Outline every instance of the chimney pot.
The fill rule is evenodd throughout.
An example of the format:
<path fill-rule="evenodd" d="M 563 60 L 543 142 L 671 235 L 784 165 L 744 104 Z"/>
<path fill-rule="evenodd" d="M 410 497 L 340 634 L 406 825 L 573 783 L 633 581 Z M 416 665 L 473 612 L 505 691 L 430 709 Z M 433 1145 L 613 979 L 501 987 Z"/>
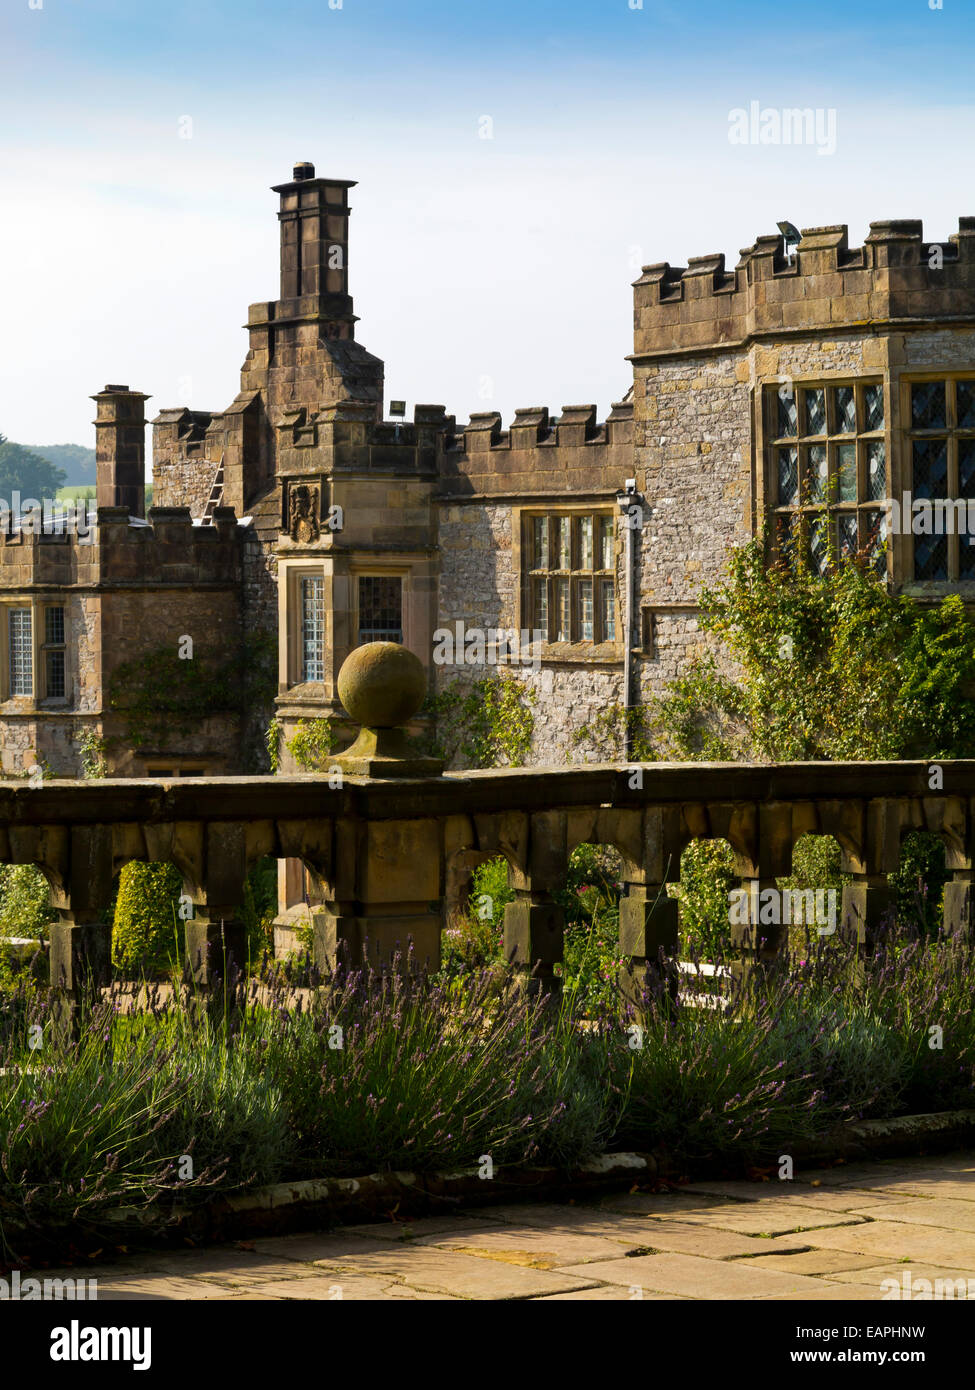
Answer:
<path fill-rule="evenodd" d="M 293 181 L 305 181 L 315 178 L 315 167 L 313 163 L 307 161 L 303 161 L 295 164 L 293 171 Z"/>

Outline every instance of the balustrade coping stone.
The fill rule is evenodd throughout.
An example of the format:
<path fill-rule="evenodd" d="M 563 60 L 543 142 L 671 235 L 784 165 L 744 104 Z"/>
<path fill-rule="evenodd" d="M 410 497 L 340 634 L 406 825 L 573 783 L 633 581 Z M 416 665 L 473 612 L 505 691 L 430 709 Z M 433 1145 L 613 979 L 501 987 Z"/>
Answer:
<path fill-rule="evenodd" d="M 611 763 L 580 766 L 471 770 L 417 778 L 373 778 L 344 775 L 341 786 L 330 786 L 328 773 L 279 776 L 148 779 L 48 780 L 36 788 L 19 781 L 0 781 L 0 827 L 49 824 L 161 823 L 175 821 L 239 821 L 352 817 L 368 820 L 441 818 L 448 815 L 601 806 L 623 809 L 682 803 L 785 803 L 846 800 L 862 801 L 975 796 L 975 760 L 939 761 L 941 787 L 931 789 L 931 762 L 916 761 L 751 764 L 733 763 Z M 642 786 L 633 786 L 633 772 L 640 768 Z"/>

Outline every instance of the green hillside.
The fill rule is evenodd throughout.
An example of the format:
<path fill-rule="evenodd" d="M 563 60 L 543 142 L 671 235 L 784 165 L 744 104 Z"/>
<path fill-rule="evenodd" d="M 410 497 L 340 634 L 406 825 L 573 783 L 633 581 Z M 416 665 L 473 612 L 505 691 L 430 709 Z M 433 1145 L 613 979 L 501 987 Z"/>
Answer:
<path fill-rule="evenodd" d="M 45 458 L 24 446 L 8 440 L 0 433 L 0 495 L 11 504 L 13 492 L 19 491 L 22 499 L 33 497 L 39 500 L 54 497 L 65 480 L 64 471 Z"/>
<path fill-rule="evenodd" d="M 66 485 L 95 485 L 95 450 L 78 444 L 57 444 L 48 446 L 36 445 L 26 446 L 32 453 L 46 460 L 64 472 Z"/>

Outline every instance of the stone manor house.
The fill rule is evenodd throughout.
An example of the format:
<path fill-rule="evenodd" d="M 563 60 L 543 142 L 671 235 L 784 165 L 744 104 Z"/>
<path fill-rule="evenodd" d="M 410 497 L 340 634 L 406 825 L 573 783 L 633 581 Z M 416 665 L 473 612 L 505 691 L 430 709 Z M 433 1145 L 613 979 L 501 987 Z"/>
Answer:
<path fill-rule="evenodd" d="M 532 763 L 558 763 L 587 753 L 572 737 L 606 706 L 634 704 L 666 685 L 700 644 L 695 607 L 701 584 L 718 578 L 728 549 L 764 528 L 782 539 L 797 512 L 814 559 L 822 557 L 827 526 L 841 552 L 878 546 L 888 497 L 975 499 L 975 218 L 963 218 L 947 244 L 927 244 L 919 221 L 875 221 L 863 246 L 850 248 L 845 225 L 805 230 L 797 245 L 763 234 L 729 270 L 721 254 L 647 266 L 634 286 L 634 338 L 620 400 L 601 423 L 592 405 L 521 408 L 507 424 L 490 411 L 459 424 L 441 405 L 416 405 L 411 421 L 385 417 L 383 363 L 359 344 L 348 281 L 350 181 L 316 177 L 313 165 L 300 163 L 280 187 L 280 296 L 250 306 L 240 392 L 221 412 L 164 408 L 153 419 L 153 508 L 144 509 L 145 394 L 115 383 L 96 394 L 98 521 L 90 536 L 36 533 L 11 521 L 0 538 L 0 706 L 4 774 L 19 775 L 38 760 L 58 776 L 80 776 L 83 744 L 102 748 L 105 769 L 119 776 L 230 774 L 261 769 L 265 729 L 275 713 L 281 729 L 282 770 L 294 770 L 284 746 L 299 720 L 341 714 L 335 678 L 350 649 L 379 637 L 403 642 L 428 665 L 432 690 L 488 669 L 434 662 L 435 634 L 445 628 L 525 630 L 541 634 L 533 664 L 506 668 L 537 692 Z M 975 595 L 975 550 L 962 535 L 892 534 L 878 557 L 894 586 L 925 599 L 953 591 Z M 127 668 L 165 676 L 189 638 L 200 697 L 198 718 L 136 740 L 112 693 Z M 213 703 L 213 671 L 245 669 L 259 643 L 277 651 L 277 673 L 251 711 Z"/>

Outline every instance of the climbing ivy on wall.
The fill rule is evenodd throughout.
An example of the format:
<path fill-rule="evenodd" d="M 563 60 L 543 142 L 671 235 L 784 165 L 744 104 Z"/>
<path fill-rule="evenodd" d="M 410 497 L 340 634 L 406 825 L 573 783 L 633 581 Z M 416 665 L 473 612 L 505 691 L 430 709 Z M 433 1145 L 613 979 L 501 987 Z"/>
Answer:
<path fill-rule="evenodd" d="M 460 758 L 468 767 L 524 766 L 530 754 L 534 729 L 533 707 L 537 700 L 537 692 L 511 676 L 503 673 L 494 677 L 488 676 L 472 682 L 458 678 L 426 703 L 422 712 L 431 716 L 434 722 L 433 733 L 417 742 L 419 748 L 451 764 Z"/>
<path fill-rule="evenodd" d="M 178 648 L 169 644 L 151 649 L 116 667 L 109 682 L 108 699 L 111 710 L 124 718 L 125 732 L 121 739 L 133 748 L 165 749 L 176 739 L 186 738 L 211 716 L 227 713 L 241 715 L 272 700 L 275 689 L 277 640 L 273 633 L 262 632 L 250 635 L 236 654 L 217 653 L 195 646 L 192 658 L 182 658 Z"/>
<path fill-rule="evenodd" d="M 337 739 L 332 721 L 326 717 L 307 720 L 299 720 L 291 738 L 287 741 L 286 745 L 296 764 L 305 771 L 322 772 L 328 771 L 329 757 L 335 746 Z"/>
<path fill-rule="evenodd" d="M 891 592 L 862 559 L 832 560 L 821 575 L 806 562 L 767 564 L 762 538 L 733 551 L 720 582 L 701 593 L 700 628 L 718 638 L 737 669 L 734 675 L 720 669 L 712 654 L 697 656 L 664 693 L 628 714 L 634 730 L 634 757 L 644 761 L 662 757 L 697 760 L 845 760 L 972 757 L 975 752 L 975 625 L 956 594 L 930 607 Z M 577 733 L 577 742 L 594 741 L 600 755 L 615 761 L 621 757 L 623 710 L 614 705 Z"/>

